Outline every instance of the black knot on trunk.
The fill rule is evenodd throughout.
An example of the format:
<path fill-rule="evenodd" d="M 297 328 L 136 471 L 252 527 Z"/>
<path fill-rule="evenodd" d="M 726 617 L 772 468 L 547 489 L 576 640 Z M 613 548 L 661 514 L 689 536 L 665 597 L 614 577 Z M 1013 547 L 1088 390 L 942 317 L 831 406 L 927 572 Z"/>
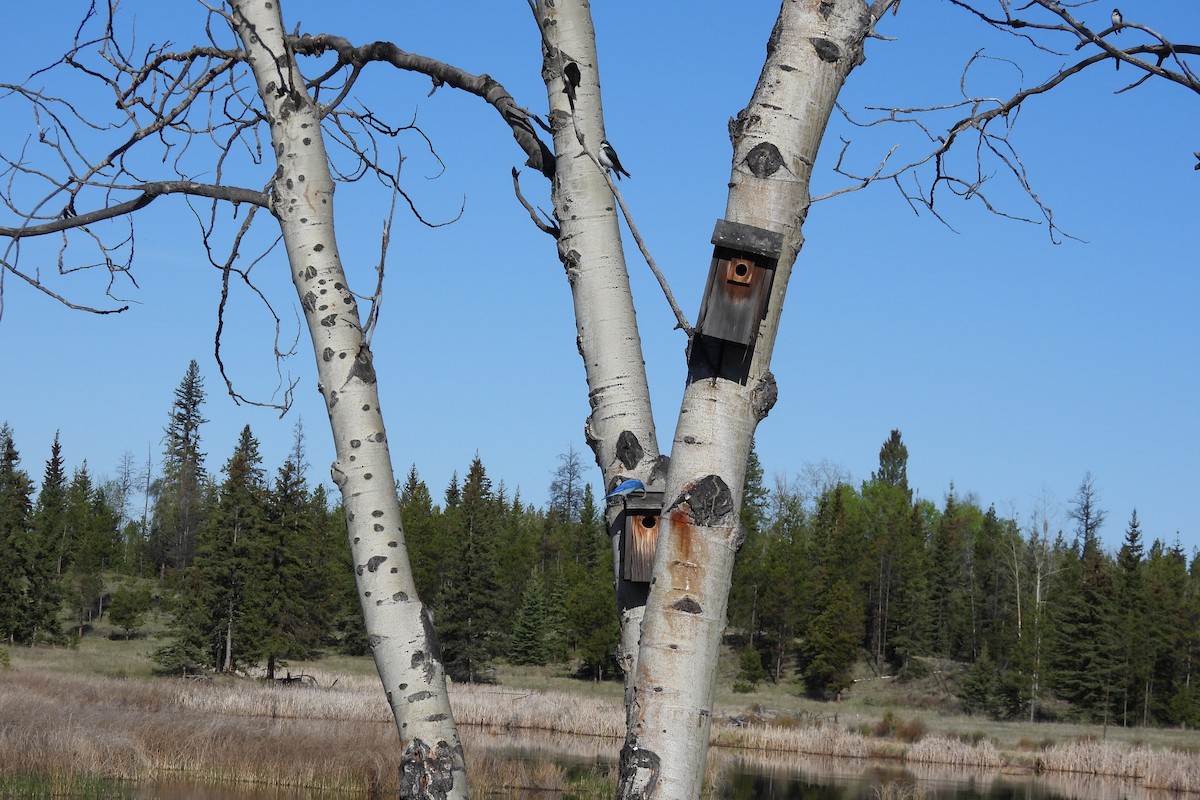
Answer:
<path fill-rule="evenodd" d="M 624 430 L 618 437 L 616 447 L 616 455 L 626 469 L 632 470 L 640 463 L 644 455 L 644 451 L 637 437 L 632 431 Z"/>
<path fill-rule="evenodd" d="M 357 377 L 364 383 L 373 385 L 376 381 L 376 376 L 374 368 L 372 354 L 367 346 L 364 342 L 360 347 L 351 369 L 350 377 Z"/>
<path fill-rule="evenodd" d="M 778 386 L 772 373 L 767 370 L 751 392 L 751 403 L 756 420 L 760 422 L 766 418 L 778 399 Z"/>
<path fill-rule="evenodd" d="M 732 494 L 728 486 L 719 475 L 707 475 L 692 485 L 685 495 L 694 523 L 701 526 L 716 526 L 724 524 L 734 509 Z"/>
<path fill-rule="evenodd" d="M 778 148 L 770 142 L 762 142 L 751 149 L 744 161 L 754 176 L 760 179 L 770 177 L 784 165 L 783 158 Z"/>
<path fill-rule="evenodd" d="M 696 614 L 702 613 L 702 608 L 698 602 L 690 596 L 686 596 L 673 604 L 671 608 L 685 613 Z"/>
<path fill-rule="evenodd" d="M 841 49 L 836 43 L 827 39 L 815 37 L 810 37 L 809 41 L 812 45 L 818 57 L 823 61 L 830 63 L 836 62 L 841 56 Z"/>

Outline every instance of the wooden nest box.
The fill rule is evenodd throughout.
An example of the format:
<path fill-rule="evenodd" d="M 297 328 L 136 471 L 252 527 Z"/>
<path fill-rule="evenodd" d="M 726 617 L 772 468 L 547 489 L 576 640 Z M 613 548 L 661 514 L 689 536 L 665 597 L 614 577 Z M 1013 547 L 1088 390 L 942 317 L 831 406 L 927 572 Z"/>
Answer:
<path fill-rule="evenodd" d="M 697 331 L 708 337 L 751 347 L 756 337 L 759 323 L 765 316 L 775 269 L 782 249 L 783 237 L 780 233 L 722 219 L 716 222 L 712 239 L 715 249 L 696 327 Z"/>
<path fill-rule="evenodd" d="M 631 496 L 625 499 L 623 511 L 617 519 L 620 537 L 620 578 L 628 581 L 649 583 L 652 576 L 654 557 L 663 502 L 663 491 L 647 490 L 643 496 Z"/>

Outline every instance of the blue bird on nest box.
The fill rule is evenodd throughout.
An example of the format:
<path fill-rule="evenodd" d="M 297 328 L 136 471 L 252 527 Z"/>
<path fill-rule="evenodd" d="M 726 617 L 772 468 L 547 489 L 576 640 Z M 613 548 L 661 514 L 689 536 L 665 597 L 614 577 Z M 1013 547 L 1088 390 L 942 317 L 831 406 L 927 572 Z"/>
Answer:
<path fill-rule="evenodd" d="M 605 495 L 606 500 L 616 497 L 626 497 L 636 492 L 641 492 L 645 495 L 645 485 L 641 480 L 635 479 L 627 479 L 615 487 L 612 491 Z"/>

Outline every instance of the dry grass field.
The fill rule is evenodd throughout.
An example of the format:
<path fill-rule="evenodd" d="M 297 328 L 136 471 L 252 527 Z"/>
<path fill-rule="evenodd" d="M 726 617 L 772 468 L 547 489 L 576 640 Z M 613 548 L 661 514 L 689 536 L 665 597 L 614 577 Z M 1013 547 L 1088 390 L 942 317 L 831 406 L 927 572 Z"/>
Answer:
<path fill-rule="evenodd" d="M 157 643 L 112 641 L 95 636 L 74 650 L 12 648 L 9 668 L 0 670 L 0 778 L 35 774 L 57 780 L 159 781 L 172 778 L 381 795 L 394 792 L 397 738 L 370 659 L 335 657 L 290 666 L 291 673 L 312 676 L 305 684 L 270 684 L 248 677 L 192 680 L 152 677 L 147 653 Z M 849 759 L 887 758 L 912 769 L 959 768 L 999 772 L 1019 770 L 1077 776 L 1121 776 L 1147 786 L 1200 795 L 1200 736 L 1194 732 L 995 722 L 948 713 L 947 706 L 921 697 L 891 694 L 885 681 L 863 681 L 838 704 L 808 702 L 775 685 L 751 695 L 722 694 L 713 715 L 714 765 L 749 756 L 784 759 L 808 754 Z M 615 757 L 625 730 L 619 684 L 577 681 L 552 668 L 515 670 L 500 668 L 498 685 L 452 687 L 452 702 L 462 729 L 469 767 L 477 785 L 498 789 L 571 790 L 573 797 L 607 797 L 615 780 L 611 767 L 594 767 Z M 511 755 L 525 749 L 552 754 L 552 760 Z M 881 784 L 881 796 L 904 789 Z M 905 699 L 909 707 L 887 705 Z M 589 765 L 573 770 L 561 764 Z"/>

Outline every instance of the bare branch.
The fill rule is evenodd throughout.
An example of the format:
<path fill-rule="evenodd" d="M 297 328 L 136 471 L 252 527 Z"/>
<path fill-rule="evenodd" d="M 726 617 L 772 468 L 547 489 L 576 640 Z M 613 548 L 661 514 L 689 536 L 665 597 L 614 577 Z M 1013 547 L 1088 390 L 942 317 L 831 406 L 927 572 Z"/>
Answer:
<path fill-rule="evenodd" d="M 339 64 L 355 67 L 371 62 L 384 62 L 401 69 L 426 75 L 434 81 L 434 88 L 446 85 L 474 94 L 492 105 L 511 129 L 515 140 L 528 156 L 527 165 L 550 178 L 553 174 L 553 154 L 533 129 L 528 110 L 518 105 L 500 83 L 487 75 L 475 75 L 432 58 L 404 51 L 391 43 L 379 41 L 356 47 L 343 37 L 326 34 L 306 35 L 289 39 L 297 54 L 320 55 L 331 51 L 337 54 Z"/>
<path fill-rule="evenodd" d="M 0 226 L 0 236 L 12 239 L 22 239 L 86 227 L 97 222 L 127 215 L 145 207 L 158 198 L 170 194 L 181 194 L 198 196 L 238 203 L 246 203 L 267 208 L 269 204 L 268 196 L 264 192 L 233 187 L 202 184 L 190 181 L 160 181 L 137 186 L 124 187 L 118 186 L 109 187 L 115 190 L 138 191 L 138 196 L 130 200 L 114 205 L 36 225 L 28 224 L 16 227 Z"/>
<path fill-rule="evenodd" d="M 561 233 L 560 227 L 552 221 L 548 223 L 543 221 L 532 206 L 522 194 L 519 183 L 519 171 L 515 166 L 512 170 L 512 176 L 514 191 L 519 201 L 529 214 L 532 221 L 539 229 L 557 239 Z M 541 213 L 549 219 L 549 215 L 545 215 L 544 211 Z"/>
<path fill-rule="evenodd" d="M 362 331 L 368 347 L 371 343 L 373 332 L 378 319 L 382 301 L 385 268 L 396 204 L 396 197 L 399 192 L 394 192 L 391 199 L 388 216 L 384 223 L 381 235 L 381 246 L 380 259 L 377 268 L 377 283 L 374 293 L 369 297 L 370 307 Z"/>
<path fill-rule="evenodd" d="M 979 50 L 966 63 L 960 81 L 961 100 L 954 103 L 913 108 L 873 108 L 884 115 L 866 122 L 854 120 L 843 110 L 846 119 L 860 128 L 894 124 L 914 125 L 929 148 L 887 171 L 897 149 L 894 145 L 873 172 L 857 175 L 847 167 L 849 142 L 844 144 L 834 171 L 856 181 L 857 185 L 837 190 L 819 199 L 859 189 L 875 181 L 890 180 L 898 187 L 914 212 L 921 207 L 933 212 L 942 223 L 946 220 L 933 209 L 940 189 L 960 198 L 979 201 L 991 212 L 1024 222 L 1039 222 L 1029 216 L 1002 209 L 990 202 L 983 188 L 999 174 L 1011 177 L 1037 210 L 1036 217 L 1046 224 L 1053 242 L 1068 235 L 1058 227 L 1051 208 L 1036 191 L 1010 138 L 1025 102 L 1057 88 L 1067 80 L 1099 64 L 1126 62 L 1139 70 L 1137 77 L 1117 92 L 1128 91 L 1153 77 L 1165 79 L 1200 94 L 1200 82 L 1183 56 L 1200 55 L 1200 46 L 1175 44 L 1157 32 L 1136 22 L 1112 25 L 1097 33 L 1071 15 L 1073 9 L 1087 3 L 1062 3 L 1051 0 L 1029 0 L 1019 9 L 1000 1 L 1001 16 L 986 14 L 974 0 L 947 0 L 950 4 L 998 30 L 1012 35 L 1039 51 L 1060 56 L 1092 44 L 1100 50 L 1054 70 L 1046 79 L 1005 96 L 987 97 L 968 90 L 967 79 L 974 66 L 985 61 L 1009 63 L 1026 85 L 1024 73 L 1015 61 L 994 58 Z M 949 160 L 950 154 L 961 149 L 960 138 L 968 138 L 974 142 L 974 176 L 957 175 Z M 1117 48 L 1110 35 L 1125 29 L 1142 30 L 1156 41 Z M 960 109 L 965 113 L 942 128 L 930 121 L 939 116 Z M 932 181 L 922 190 L 915 173 L 932 168 Z M 910 176 L 918 192 L 904 190 L 904 176 Z M 886 8 L 877 0 L 880 16 Z"/>
<path fill-rule="evenodd" d="M 683 330 L 690 338 L 694 331 L 675 299 L 668 283 L 649 251 L 624 200 L 609 171 L 601 165 L 596 155 L 588 148 L 577 128 L 575 128 L 581 147 L 603 176 L 606 182 L 617 201 L 632 235 L 648 266 L 658 282 L 677 321 L 676 328 Z"/>

